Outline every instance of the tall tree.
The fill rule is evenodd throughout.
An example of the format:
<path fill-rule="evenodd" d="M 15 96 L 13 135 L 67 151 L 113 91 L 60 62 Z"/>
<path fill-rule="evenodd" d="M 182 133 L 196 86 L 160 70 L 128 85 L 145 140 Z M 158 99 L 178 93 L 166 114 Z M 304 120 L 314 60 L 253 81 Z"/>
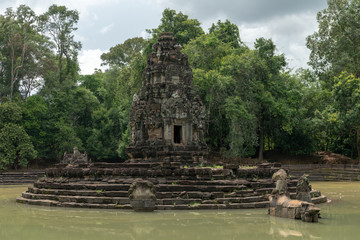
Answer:
<path fill-rule="evenodd" d="M 79 13 L 75 10 L 69 10 L 64 6 L 59 6 L 54 4 L 50 6 L 47 12 L 41 16 L 42 24 L 46 33 L 50 35 L 51 39 L 55 46 L 58 60 L 58 80 L 60 84 L 69 77 L 73 79 L 78 70 L 78 66 L 77 59 L 78 52 L 81 48 L 81 43 L 74 40 L 74 33 L 77 29 L 76 25 L 79 19 Z M 64 59 L 66 64 L 63 63 Z"/>
<path fill-rule="evenodd" d="M 2 53 L 3 58 L 1 62 L 2 78 L 3 84 L 7 90 L 10 101 L 11 100 L 15 91 L 18 91 L 19 82 L 26 74 L 25 69 L 33 73 L 32 69 L 26 69 L 26 66 L 39 59 L 36 53 L 37 48 L 41 47 L 36 43 L 40 39 L 37 29 L 37 18 L 35 14 L 28 6 L 20 5 L 15 12 L 10 8 L 7 9 L 4 16 L 0 15 L 0 50 Z"/>
<path fill-rule="evenodd" d="M 143 38 L 139 37 L 135 37 L 127 40 L 123 43 L 110 48 L 110 51 L 101 55 L 101 60 L 103 61 L 103 65 L 109 65 L 113 67 L 123 67 L 121 66 L 129 65 L 130 63 L 137 54 L 141 54 L 145 47 L 147 43 L 146 42 Z"/>
<path fill-rule="evenodd" d="M 242 44 L 240 37 L 239 30 L 236 24 L 231 23 L 228 19 L 224 22 L 223 23 L 220 19 L 216 24 L 212 24 L 212 25 L 209 30 L 209 33 L 213 33 L 218 39 L 225 43 L 230 43 L 230 45 L 234 48 L 239 48 Z"/>
<path fill-rule="evenodd" d="M 201 25 L 199 21 L 195 19 L 189 19 L 189 16 L 182 13 L 183 12 L 177 12 L 168 8 L 163 11 L 161 20 L 161 24 L 156 29 L 146 30 L 153 35 L 153 42 L 155 42 L 158 38 L 162 32 L 173 32 L 176 39 L 179 44 L 183 45 L 187 44 L 190 40 L 195 38 L 205 33 L 204 32 L 200 25 Z"/>
<path fill-rule="evenodd" d="M 356 147 L 352 149 L 357 149 L 357 155 L 360 162 L 360 78 L 357 78 L 353 75 L 344 73 L 334 79 L 335 84 L 333 90 L 333 95 L 334 97 L 336 110 L 338 111 L 340 120 L 343 125 L 343 129 L 350 131 L 349 137 L 355 139 L 352 141 Z"/>
<path fill-rule="evenodd" d="M 7 102 L 0 104 L 0 169 L 6 169 L 10 167 L 16 169 L 20 166 L 26 166 L 29 160 L 31 160 L 35 158 L 37 154 L 30 140 L 30 138 L 26 132 L 19 124 L 22 117 L 21 113 L 21 109 L 16 103 L 12 102 Z"/>
<path fill-rule="evenodd" d="M 358 78 L 360 75 L 360 0 L 328 0 L 328 7 L 317 14 L 317 20 L 319 25 L 318 30 L 313 34 L 307 37 L 307 46 L 311 51 L 309 64 L 313 67 L 315 71 L 330 90 L 333 84 L 332 79 L 333 76 L 338 76 L 343 71 L 353 74 Z"/>

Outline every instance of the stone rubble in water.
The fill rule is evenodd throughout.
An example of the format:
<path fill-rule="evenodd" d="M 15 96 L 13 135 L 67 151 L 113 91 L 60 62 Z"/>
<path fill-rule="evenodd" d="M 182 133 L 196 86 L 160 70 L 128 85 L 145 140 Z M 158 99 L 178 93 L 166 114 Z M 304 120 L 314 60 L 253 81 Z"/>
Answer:
<path fill-rule="evenodd" d="M 312 189 L 310 184 L 309 183 L 308 176 L 309 175 L 305 174 L 299 179 L 296 189 L 296 199 L 301 201 L 312 202 L 310 193 Z"/>
<path fill-rule="evenodd" d="M 271 195 L 269 195 L 270 206 L 269 209 L 269 214 L 272 216 L 295 219 L 300 219 L 305 222 L 318 222 L 319 215 L 320 209 L 318 208 L 310 201 L 291 200 L 287 194 L 287 181 L 286 183 L 287 175 L 284 169 L 280 169 L 279 171 L 273 174 L 273 180 L 277 181 L 276 186 Z M 306 178 L 302 178 L 303 184 L 301 185 L 306 184 Z"/>

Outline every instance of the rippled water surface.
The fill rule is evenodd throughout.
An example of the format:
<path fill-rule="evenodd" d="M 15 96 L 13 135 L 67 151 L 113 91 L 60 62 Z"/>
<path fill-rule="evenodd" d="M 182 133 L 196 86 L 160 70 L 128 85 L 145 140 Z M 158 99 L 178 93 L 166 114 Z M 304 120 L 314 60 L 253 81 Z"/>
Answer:
<path fill-rule="evenodd" d="M 100 210 L 60 208 L 31 206 L 16 203 L 15 199 L 27 186 L 0 186 L 0 240 L 81 240 L 144 239 L 148 240 L 175 239 L 198 240 L 204 239 L 211 240 L 254 239 L 258 240 L 265 239 L 324 239 L 328 240 L 351 239 L 360 239 L 360 183 L 313 183 L 313 188 L 319 189 L 333 201 L 329 204 L 320 205 L 322 218 L 319 223 L 304 223 L 300 221 L 272 217 L 268 216 L 266 209 L 245 210 L 173 211 L 158 211 L 151 213 L 136 213 L 131 211 L 117 210 Z"/>

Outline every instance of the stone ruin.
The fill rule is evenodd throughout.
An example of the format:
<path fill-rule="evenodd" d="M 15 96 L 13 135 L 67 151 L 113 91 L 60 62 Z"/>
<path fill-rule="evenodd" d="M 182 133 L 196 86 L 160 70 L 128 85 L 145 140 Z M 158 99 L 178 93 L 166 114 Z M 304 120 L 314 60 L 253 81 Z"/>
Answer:
<path fill-rule="evenodd" d="M 282 169 L 273 174 L 273 180 L 276 181 L 276 187 L 269 196 L 269 214 L 272 216 L 295 219 L 300 219 L 305 222 L 318 222 L 319 215 L 320 209 L 313 204 L 310 196 L 309 183 L 305 175 L 298 181 L 297 186 L 296 199 L 301 198 L 306 200 L 294 200 L 290 199 L 287 186 L 287 179 L 288 177 L 286 171 Z M 308 196 L 305 195 L 307 192 Z M 326 197 L 324 200 L 326 201 Z"/>
<path fill-rule="evenodd" d="M 237 164 L 233 164 L 213 167 L 206 163 L 208 152 L 204 139 L 205 125 L 205 113 L 203 105 L 193 89 L 192 72 L 187 62 L 187 56 L 180 52 L 181 47 L 176 42 L 171 33 L 163 33 L 153 48 L 154 52 L 149 55 L 148 64 L 143 73 L 143 85 L 140 93 L 134 95 L 132 110 L 130 115 L 131 141 L 127 151 L 130 159 L 123 163 L 114 163 L 90 162 L 75 149 L 73 154 L 66 154 L 63 162 L 45 170 L 45 176 L 36 181 L 22 196 L 17 198 L 17 202 L 31 204 L 51 206 L 114 209 L 129 209 L 149 211 L 154 210 L 184 210 L 266 208 L 270 205 L 268 195 L 277 184 L 271 176 L 280 169 L 281 164 L 269 163 L 243 168 Z M 297 179 L 287 179 L 287 196 L 295 199 Z M 320 201 L 324 198 L 320 193 L 311 199 Z"/>
<path fill-rule="evenodd" d="M 130 116 L 131 137 L 130 145 L 127 150 L 129 156 L 132 162 L 155 161 L 166 161 L 170 162 L 179 161 L 188 164 L 204 162 L 207 155 L 207 148 L 204 141 L 205 123 L 205 110 L 200 99 L 195 93 L 193 88 L 192 71 L 188 64 L 188 59 L 186 55 L 180 52 L 181 46 L 177 44 L 172 33 L 162 33 L 157 43 L 153 45 L 154 52 L 148 55 L 147 65 L 143 73 L 143 83 L 141 91 L 139 95 L 135 94 L 133 98 L 132 109 Z"/>
<path fill-rule="evenodd" d="M 65 152 L 63 156 L 63 159 L 59 162 L 63 164 L 68 164 L 72 165 L 77 164 L 86 164 L 90 163 L 89 158 L 88 160 L 87 154 L 86 152 L 82 153 L 79 152 L 78 147 L 75 146 L 73 149 L 73 153 L 69 153 Z"/>

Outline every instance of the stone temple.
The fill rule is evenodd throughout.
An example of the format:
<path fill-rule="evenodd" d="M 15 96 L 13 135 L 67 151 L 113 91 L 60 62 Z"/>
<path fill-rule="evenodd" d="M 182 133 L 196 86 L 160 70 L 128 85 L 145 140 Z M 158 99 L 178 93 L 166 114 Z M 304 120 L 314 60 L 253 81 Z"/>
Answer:
<path fill-rule="evenodd" d="M 130 116 L 131 142 L 127 150 L 130 159 L 123 163 L 88 162 L 85 154 L 79 153 L 75 147 L 73 154 L 64 154 L 64 161 L 46 170 L 45 176 L 37 181 L 17 198 L 17 202 L 30 204 L 50 206 L 114 209 L 153 210 L 233 209 L 250 208 L 269 208 L 269 200 L 267 196 L 276 185 L 271 176 L 282 167 L 275 163 L 267 163 L 250 167 L 242 167 L 237 164 L 210 166 L 206 161 L 208 154 L 204 140 L 205 124 L 205 111 L 200 98 L 193 92 L 192 71 L 188 65 L 187 56 L 180 51 L 181 47 L 176 42 L 171 33 L 163 33 L 153 48 L 154 52 L 149 55 L 147 65 L 143 73 L 143 84 L 139 96 L 135 93 Z M 287 178 L 289 196 L 295 199 L 297 179 Z M 313 203 L 323 201 L 324 197 L 318 192 L 311 193 Z"/>
<path fill-rule="evenodd" d="M 207 153 L 207 148 L 204 141 L 205 123 L 205 110 L 200 99 L 195 93 L 193 88 L 192 71 L 188 64 L 187 56 L 181 52 L 181 46 L 176 43 L 175 39 L 171 33 L 162 33 L 158 41 L 153 47 L 154 52 L 148 56 L 147 66 L 144 70 L 143 75 L 143 83 L 140 95 L 134 94 L 132 109 L 130 117 L 131 135 L 131 142 L 128 149 L 128 154 L 132 162 L 141 161 L 180 161 L 188 164 L 202 162 L 206 159 Z"/>

